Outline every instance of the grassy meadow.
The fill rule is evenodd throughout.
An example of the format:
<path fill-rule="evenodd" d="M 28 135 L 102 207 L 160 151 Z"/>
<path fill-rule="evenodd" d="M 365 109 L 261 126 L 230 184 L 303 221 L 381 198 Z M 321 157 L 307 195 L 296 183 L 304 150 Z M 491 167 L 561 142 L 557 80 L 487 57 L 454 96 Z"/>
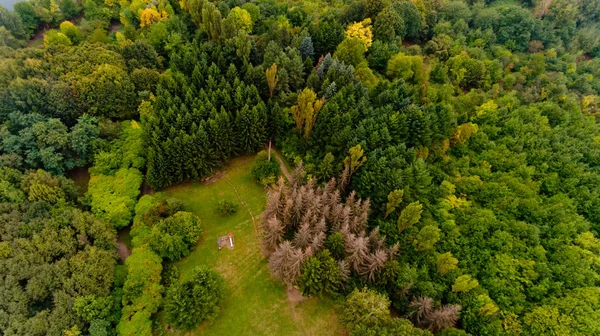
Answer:
<path fill-rule="evenodd" d="M 269 274 L 267 261 L 261 253 L 257 233 L 257 229 L 266 198 L 266 193 L 263 187 L 253 181 L 250 171 L 253 157 L 242 157 L 231 160 L 210 184 L 189 183 L 168 188 L 165 193 L 183 201 L 187 210 L 196 214 L 202 221 L 204 231 L 202 239 L 190 255 L 176 263 L 183 279 L 190 275 L 194 267 L 201 264 L 206 264 L 220 272 L 225 279 L 227 287 L 226 297 L 221 306 L 221 312 L 215 321 L 211 324 L 204 323 L 191 334 L 196 335 L 342 335 L 346 332 L 338 323 L 332 300 L 311 298 L 296 303 L 289 300 L 284 286 L 272 279 Z M 217 202 L 222 199 L 240 201 L 240 197 L 248 207 L 240 204 L 236 213 L 225 218 L 216 213 Z M 236 247 L 232 250 L 217 248 L 217 238 L 231 232 L 234 236 Z M 254 224 L 249 211 L 255 216 Z M 239 192 L 239 199 L 234 188 Z"/>

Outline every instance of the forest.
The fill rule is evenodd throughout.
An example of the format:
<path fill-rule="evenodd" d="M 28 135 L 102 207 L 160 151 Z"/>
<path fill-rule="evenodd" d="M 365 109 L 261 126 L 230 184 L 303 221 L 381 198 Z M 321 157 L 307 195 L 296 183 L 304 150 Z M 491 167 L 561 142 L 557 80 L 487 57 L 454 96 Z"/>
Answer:
<path fill-rule="evenodd" d="M 0 5 L 0 333 L 4 335 L 108 336 L 195 335 L 207 333 L 231 307 L 232 275 L 206 261 L 215 259 L 215 222 L 234 222 L 247 213 L 248 234 L 257 244 L 248 253 L 267 274 L 260 291 L 298 291 L 306 302 L 318 305 L 332 301 L 338 335 L 600 335 L 600 151 L 600 0 L 25 0 L 8 9 Z M 177 188 L 199 188 L 219 180 L 236 192 L 222 199 L 204 197 L 196 209 Z M 235 159 L 252 161 L 241 173 L 249 175 L 235 181 Z"/>

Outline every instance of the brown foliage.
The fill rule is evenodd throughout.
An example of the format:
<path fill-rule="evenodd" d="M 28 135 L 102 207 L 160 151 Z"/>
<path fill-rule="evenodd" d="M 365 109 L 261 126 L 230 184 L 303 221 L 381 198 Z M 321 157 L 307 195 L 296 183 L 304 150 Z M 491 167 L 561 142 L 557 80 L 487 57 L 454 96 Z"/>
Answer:
<path fill-rule="evenodd" d="M 284 232 L 283 226 L 279 220 L 274 216 L 263 222 L 263 228 L 262 232 L 263 234 L 262 239 L 262 243 L 263 253 L 266 255 L 270 255 L 274 251 L 282 241 L 282 236 Z"/>
<path fill-rule="evenodd" d="M 269 265 L 271 272 L 275 278 L 284 283 L 293 283 L 298 275 L 300 274 L 302 263 L 304 262 L 305 256 L 301 249 L 293 247 L 289 241 L 283 241 L 275 251 L 269 258 Z"/>
<path fill-rule="evenodd" d="M 370 281 L 374 281 L 376 277 L 383 269 L 385 264 L 397 251 L 397 246 L 387 249 L 384 238 L 380 236 L 378 228 L 367 236 L 367 225 L 371 201 L 358 199 L 353 191 L 344 202 L 334 178 L 324 186 L 316 186 L 314 180 L 305 181 L 305 174 L 300 164 L 293 174 L 289 186 L 281 179 L 269 192 L 266 208 L 261 225 L 262 231 L 262 245 L 264 253 L 268 256 L 271 271 L 275 277 L 284 282 L 292 283 L 301 270 L 301 266 L 307 256 L 316 254 L 323 249 L 327 234 L 341 232 L 345 242 L 345 259 L 340 265 L 342 277 L 347 278 L 352 270 Z M 293 237 L 290 242 L 283 237 Z"/>
<path fill-rule="evenodd" d="M 428 329 L 435 333 L 442 330 L 446 328 L 455 326 L 456 322 L 458 321 L 461 308 L 461 306 L 457 305 L 445 305 L 431 312 L 429 319 L 429 325 Z"/>
<path fill-rule="evenodd" d="M 446 328 L 455 326 L 459 318 L 461 307 L 460 305 L 444 305 L 434 310 L 434 304 L 432 299 L 427 297 L 413 298 L 409 306 L 411 310 L 412 310 L 408 317 L 419 327 L 428 329 L 434 333 L 436 333 Z"/>

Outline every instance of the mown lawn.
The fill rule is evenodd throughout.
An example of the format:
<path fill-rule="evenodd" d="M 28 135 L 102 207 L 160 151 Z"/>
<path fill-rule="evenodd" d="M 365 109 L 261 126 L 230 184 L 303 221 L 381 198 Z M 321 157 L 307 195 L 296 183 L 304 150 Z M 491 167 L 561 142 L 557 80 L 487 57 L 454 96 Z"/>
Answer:
<path fill-rule="evenodd" d="M 253 157 L 235 158 L 223 169 L 224 173 L 215 182 L 208 184 L 197 183 L 180 185 L 168 189 L 164 192 L 183 201 L 187 209 L 200 217 L 204 228 L 203 237 L 190 256 L 176 263 L 184 280 L 196 265 L 205 264 L 217 270 L 224 276 L 227 286 L 226 298 L 221 305 L 221 313 L 212 324 L 203 324 L 192 334 L 197 335 L 343 335 L 344 331 L 337 320 L 333 301 L 326 299 L 322 300 L 313 298 L 297 303 L 292 303 L 287 299 L 285 287 L 270 278 L 266 261 L 260 251 L 258 237 L 250 215 L 244 206 L 240 204 L 237 213 L 227 217 L 221 217 L 215 213 L 217 202 L 222 199 L 239 201 L 231 183 L 237 190 L 254 216 L 257 225 L 264 207 L 266 195 L 263 187 L 253 181 L 250 172 Z M 217 237 L 225 235 L 232 232 L 236 241 L 234 250 L 223 249 L 218 251 L 216 241 Z"/>

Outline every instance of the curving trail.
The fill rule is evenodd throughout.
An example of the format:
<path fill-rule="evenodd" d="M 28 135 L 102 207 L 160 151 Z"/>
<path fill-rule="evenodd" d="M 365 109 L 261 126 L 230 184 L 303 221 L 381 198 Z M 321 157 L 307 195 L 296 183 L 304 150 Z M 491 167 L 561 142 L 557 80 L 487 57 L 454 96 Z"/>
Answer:
<path fill-rule="evenodd" d="M 286 166 L 282 158 L 279 153 L 275 150 L 273 149 L 274 154 L 275 152 L 275 156 L 279 162 L 281 171 L 288 181 L 291 181 L 291 175 Z"/>

